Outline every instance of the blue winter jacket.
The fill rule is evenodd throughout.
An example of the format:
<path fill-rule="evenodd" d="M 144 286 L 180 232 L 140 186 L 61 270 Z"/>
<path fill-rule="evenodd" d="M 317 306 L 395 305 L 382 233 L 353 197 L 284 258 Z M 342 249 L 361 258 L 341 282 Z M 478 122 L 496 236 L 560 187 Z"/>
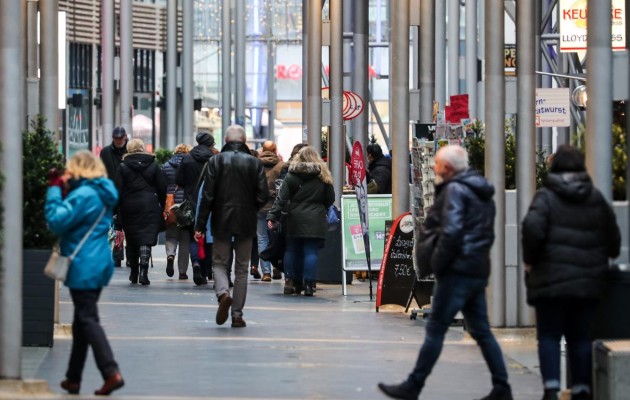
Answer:
<path fill-rule="evenodd" d="M 108 233 L 112 220 L 112 211 L 118 200 L 118 192 L 113 182 L 106 178 L 71 180 L 71 189 L 67 197 L 63 200 L 61 189 L 55 186 L 48 189 L 45 210 L 45 215 L 49 228 L 60 237 L 61 254 L 65 256 L 71 255 L 75 248 L 97 219 L 104 206 L 106 210 L 102 218 L 75 257 L 69 269 L 65 285 L 71 289 L 83 290 L 98 289 L 108 284 L 112 276 L 114 267 L 108 240 Z"/>

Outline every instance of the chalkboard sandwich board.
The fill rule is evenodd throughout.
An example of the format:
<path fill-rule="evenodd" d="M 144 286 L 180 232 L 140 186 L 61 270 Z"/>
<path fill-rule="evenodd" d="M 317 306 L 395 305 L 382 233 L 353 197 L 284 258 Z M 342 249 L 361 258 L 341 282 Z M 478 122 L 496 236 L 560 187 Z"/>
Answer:
<path fill-rule="evenodd" d="M 376 311 L 378 312 L 380 306 L 386 304 L 396 304 L 405 307 L 415 279 L 415 273 L 412 254 L 413 246 L 413 218 L 411 213 L 407 212 L 398 217 L 395 221 L 391 229 L 386 245 L 379 273 L 376 302 Z"/>

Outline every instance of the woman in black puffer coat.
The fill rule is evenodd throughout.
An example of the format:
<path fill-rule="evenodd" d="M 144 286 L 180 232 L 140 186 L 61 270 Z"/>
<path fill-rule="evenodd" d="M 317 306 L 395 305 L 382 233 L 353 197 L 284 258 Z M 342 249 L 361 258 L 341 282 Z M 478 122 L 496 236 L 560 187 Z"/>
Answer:
<path fill-rule="evenodd" d="M 536 310 L 539 359 L 545 392 L 544 400 L 556 400 L 560 389 L 560 341 L 563 334 L 567 341 L 573 386 L 571 400 L 591 399 L 591 327 L 598 300 L 603 292 L 610 258 L 616 258 L 620 251 L 620 232 L 611 206 L 593 184 L 586 170 L 583 157 L 577 149 L 563 144 L 556 152 L 544 187 L 537 191 L 522 226 L 523 259 L 526 265 L 527 300 Z"/>
<path fill-rule="evenodd" d="M 327 221 L 327 209 L 333 204 L 335 197 L 331 173 L 314 148 L 309 145 L 300 150 L 295 158 L 291 163 L 272 207 L 267 216 L 269 229 L 273 229 L 280 218 L 282 211 L 286 209 L 288 214 L 286 223 L 287 241 L 284 260 L 285 283 L 284 294 L 300 293 L 304 289 L 304 296 L 313 296 L 313 285 L 315 280 L 318 252 L 324 242 L 328 228 Z"/>
<path fill-rule="evenodd" d="M 127 243 L 127 257 L 131 270 L 129 279 L 133 283 L 139 283 L 143 285 L 149 285 L 148 272 L 149 262 L 151 255 L 151 247 L 156 245 L 159 232 L 164 230 L 164 221 L 163 212 L 166 195 L 166 179 L 163 173 L 155 162 L 155 156 L 146 153 L 144 143 L 138 139 L 132 139 L 127 146 L 128 153 L 124 156 L 117 178 L 117 185 L 119 192 L 119 210 L 120 217 L 117 223 L 121 224 L 124 231 Z"/>

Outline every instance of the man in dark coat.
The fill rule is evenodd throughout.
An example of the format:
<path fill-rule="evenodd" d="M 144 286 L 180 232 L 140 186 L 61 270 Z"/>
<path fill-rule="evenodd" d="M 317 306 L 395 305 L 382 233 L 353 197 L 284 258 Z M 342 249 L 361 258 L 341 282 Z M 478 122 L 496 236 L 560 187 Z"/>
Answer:
<path fill-rule="evenodd" d="M 190 152 L 184 156 L 176 173 L 175 181 L 178 187 L 183 188 L 185 197 L 195 205 L 197 201 L 197 184 L 203 168 L 206 163 L 214 154 L 215 139 L 209 132 L 199 132 L 196 137 L 197 144 Z M 194 240 L 194 231 L 192 226 L 189 227 L 190 243 L 190 253 L 193 264 L 193 280 L 196 285 L 203 285 L 208 283 L 207 278 L 208 274 L 207 265 L 199 260 L 197 244 Z"/>
<path fill-rule="evenodd" d="M 257 212 L 267 201 L 269 196 L 267 182 L 262 162 L 251 154 L 246 144 L 246 134 L 244 128 L 234 124 L 227 129 L 225 139 L 226 143 L 219 154 L 211 158 L 203 172 L 204 187 L 199 208 L 199 213 L 195 228 L 195 239 L 203 238 L 210 212 L 212 213 L 211 226 L 214 239 L 213 250 L 213 272 L 216 294 L 219 300 L 219 305 L 216 316 L 216 322 L 219 326 L 226 322 L 231 307 L 232 324 L 234 328 L 246 326 L 243 316 L 243 308 L 246 300 L 249 264 L 253 239 L 256 233 L 257 223 Z M 233 299 L 230 295 L 227 271 L 232 245 L 235 253 L 235 277 Z"/>
<path fill-rule="evenodd" d="M 385 157 L 382 152 L 380 145 L 374 143 L 367 146 L 368 171 L 370 178 L 374 180 L 378 187 L 378 194 L 392 194 L 392 184 L 391 180 L 392 176 L 392 162 L 391 158 Z"/>
<path fill-rule="evenodd" d="M 106 167 L 107 175 L 112 181 L 116 182 L 119 166 L 121 164 L 123 156 L 127 153 L 127 146 L 128 140 L 126 132 L 124 128 L 120 126 L 115 128 L 112 133 L 112 143 L 104 147 L 100 153 L 100 157 Z M 122 241 L 123 232 L 117 232 L 116 237 L 116 244 L 112 250 L 112 256 L 115 262 L 115 266 L 120 267 L 124 256 Z M 118 218 L 117 214 L 118 208 L 114 209 L 114 221 Z"/>
<path fill-rule="evenodd" d="M 495 208 L 493 200 L 494 188 L 489 182 L 468 167 L 468 155 L 462 146 L 450 145 L 440 149 L 435 157 L 436 195 L 434 206 L 429 210 L 424 229 L 437 229 L 438 237 L 430 261 L 437 279 L 432 304 L 432 311 L 426 326 L 426 335 L 415 367 L 404 382 L 398 385 L 378 384 L 379 388 L 390 397 L 401 399 L 417 399 L 427 379 L 441 352 L 445 334 L 459 310 L 463 313 L 468 331 L 480 347 L 492 376 L 493 391 L 481 400 L 513 400 L 502 352 L 490 329 L 488 319 L 485 292 L 490 271 L 489 251 L 494 240 L 494 226 Z"/>

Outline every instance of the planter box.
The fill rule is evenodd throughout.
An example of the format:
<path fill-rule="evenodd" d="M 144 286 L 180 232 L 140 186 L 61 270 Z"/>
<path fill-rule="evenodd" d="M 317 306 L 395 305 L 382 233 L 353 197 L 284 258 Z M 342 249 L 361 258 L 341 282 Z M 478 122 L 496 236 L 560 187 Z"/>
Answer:
<path fill-rule="evenodd" d="M 51 250 L 31 250 L 25 249 L 23 253 L 23 310 L 22 321 L 23 329 L 22 340 L 23 346 L 45 346 L 52 347 L 53 343 L 54 321 L 54 298 L 55 282 L 43 274 L 43 270 L 47 261 L 51 254 Z"/>

